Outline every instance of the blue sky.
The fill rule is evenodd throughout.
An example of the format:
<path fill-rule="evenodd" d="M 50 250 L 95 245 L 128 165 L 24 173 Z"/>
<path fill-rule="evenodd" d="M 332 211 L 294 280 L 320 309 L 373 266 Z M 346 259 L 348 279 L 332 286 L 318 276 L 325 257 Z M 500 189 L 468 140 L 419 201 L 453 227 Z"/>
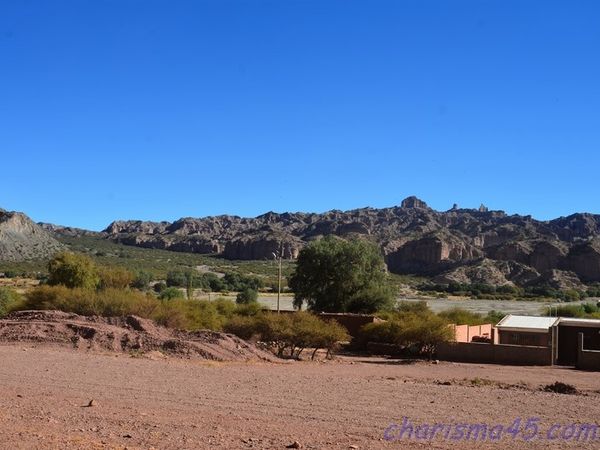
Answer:
<path fill-rule="evenodd" d="M 471 0 L 315 1 L 180 1 L 176 0 L 44 1 L 2 0 L 0 12 L 0 208 L 24 211 L 36 220 L 101 230 L 113 219 L 173 220 L 180 217 L 231 214 L 254 216 L 267 211 L 313 211 L 392 206 L 413 193 L 441 211 L 453 206 L 476 207 L 483 202 L 491 208 L 545 219 L 580 211 L 600 212 L 598 174 L 600 159 L 600 1 Z"/>

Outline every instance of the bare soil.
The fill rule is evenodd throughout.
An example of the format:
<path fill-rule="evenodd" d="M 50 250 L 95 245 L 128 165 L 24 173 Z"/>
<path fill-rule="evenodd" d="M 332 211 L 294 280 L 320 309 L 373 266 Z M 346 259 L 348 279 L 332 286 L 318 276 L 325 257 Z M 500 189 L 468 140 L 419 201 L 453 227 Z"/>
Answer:
<path fill-rule="evenodd" d="M 157 325 L 153 321 L 134 316 L 107 318 L 95 316 L 84 316 L 58 311 L 19 311 L 11 314 L 0 322 L 0 342 L 33 342 L 62 345 L 81 350 L 102 350 L 135 354 L 142 354 L 150 352 L 176 357 L 222 361 L 249 361 L 253 360 L 278 361 L 271 353 L 259 349 L 233 335 L 210 331 L 187 332 L 168 329 Z"/>
<path fill-rule="evenodd" d="M 92 349 L 86 350 L 40 344 L 7 343 L 0 346 L 0 448 L 13 449 L 137 448 L 176 449 L 282 449 L 296 441 L 306 449 L 447 448 L 599 448 L 599 442 L 531 441 L 504 439 L 498 442 L 453 442 L 446 440 L 424 441 L 406 440 L 390 442 L 383 439 L 385 427 L 406 417 L 414 424 L 431 423 L 478 422 L 509 425 L 516 417 L 539 417 L 541 428 L 554 424 L 591 423 L 600 418 L 600 378 L 599 374 L 551 367 L 514 367 L 487 365 L 395 361 L 378 358 L 341 357 L 334 361 L 280 364 L 269 362 L 218 362 L 169 356 L 153 359 Z M 543 392 L 541 387 L 559 380 L 575 386 L 580 394 L 571 395 Z"/>

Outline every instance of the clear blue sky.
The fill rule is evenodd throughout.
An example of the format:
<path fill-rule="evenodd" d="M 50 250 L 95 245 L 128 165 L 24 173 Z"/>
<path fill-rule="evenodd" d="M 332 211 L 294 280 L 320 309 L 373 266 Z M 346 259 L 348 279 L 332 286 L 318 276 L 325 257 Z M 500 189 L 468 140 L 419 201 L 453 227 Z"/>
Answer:
<path fill-rule="evenodd" d="M 101 230 L 113 219 L 171 220 L 184 216 L 227 214 L 254 216 L 267 211 L 320 211 L 397 205 L 407 195 L 417 195 L 435 208 L 487 206 L 544 219 L 580 211 L 600 212 L 600 1 L 455 0 L 333 1 L 328 0 L 212 1 L 145 0 L 79 1 L 2 0 L 0 10 L 0 208 L 24 211 L 36 220 Z"/>

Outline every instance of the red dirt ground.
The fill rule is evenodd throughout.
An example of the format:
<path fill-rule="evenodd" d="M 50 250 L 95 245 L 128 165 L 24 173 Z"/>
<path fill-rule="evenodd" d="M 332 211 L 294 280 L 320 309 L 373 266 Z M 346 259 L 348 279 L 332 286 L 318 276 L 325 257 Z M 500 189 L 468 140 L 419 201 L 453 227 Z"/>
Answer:
<path fill-rule="evenodd" d="M 379 358 L 341 358 L 337 361 L 281 364 L 269 362 L 211 362 L 170 357 L 149 358 L 28 343 L 0 345 L 0 448 L 48 448 L 239 449 L 281 449 L 297 440 L 305 448 L 319 449 L 378 448 L 492 448 L 497 449 L 600 448 L 600 442 L 529 441 L 504 437 L 498 442 L 454 442 L 447 440 L 423 441 L 407 440 L 388 442 L 383 439 L 385 427 L 406 417 L 414 424 L 467 422 L 509 425 L 516 418 L 538 417 L 540 428 L 545 430 L 553 424 L 594 423 L 600 416 L 600 374 L 561 368 L 539 367 L 516 367 L 447 363 L 426 363 L 404 364 Z M 564 395 L 539 391 L 540 387 L 558 380 L 575 385 L 583 395 Z M 93 398 L 94 406 L 85 407 Z"/>

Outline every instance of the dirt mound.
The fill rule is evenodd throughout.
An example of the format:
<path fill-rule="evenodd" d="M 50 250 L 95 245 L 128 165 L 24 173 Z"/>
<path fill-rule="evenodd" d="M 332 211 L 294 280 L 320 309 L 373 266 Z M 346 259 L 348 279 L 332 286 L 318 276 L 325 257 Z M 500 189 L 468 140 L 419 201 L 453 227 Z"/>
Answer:
<path fill-rule="evenodd" d="M 210 331 L 185 332 L 172 330 L 159 326 L 150 320 L 134 316 L 107 318 L 95 316 L 85 316 L 57 311 L 19 311 L 11 314 L 0 322 L 0 342 L 33 342 L 68 345 L 77 349 L 90 350 L 107 350 L 117 352 L 136 352 L 145 353 L 158 351 L 164 354 L 185 358 L 202 359 L 221 361 L 248 361 L 253 360 L 276 361 L 276 357 L 267 352 L 261 350 L 233 335 Z"/>

